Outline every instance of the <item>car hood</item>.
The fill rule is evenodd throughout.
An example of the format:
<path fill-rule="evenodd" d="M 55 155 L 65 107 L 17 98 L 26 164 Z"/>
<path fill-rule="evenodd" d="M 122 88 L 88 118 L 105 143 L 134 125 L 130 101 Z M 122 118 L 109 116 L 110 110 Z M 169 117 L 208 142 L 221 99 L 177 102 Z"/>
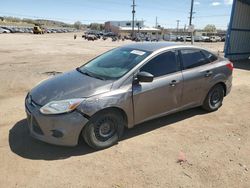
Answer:
<path fill-rule="evenodd" d="M 79 72 L 75 70 L 62 74 L 58 75 L 52 78 L 42 82 L 30 91 L 30 95 L 32 100 L 37 104 L 42 106 L 52 101 L 58 100 L 62 100 L 76 98 L 81 98 L 88 97 L 110 91 L 113 81 L 111 80 L 100 80 L 96 78 L 90 77 Z"/>

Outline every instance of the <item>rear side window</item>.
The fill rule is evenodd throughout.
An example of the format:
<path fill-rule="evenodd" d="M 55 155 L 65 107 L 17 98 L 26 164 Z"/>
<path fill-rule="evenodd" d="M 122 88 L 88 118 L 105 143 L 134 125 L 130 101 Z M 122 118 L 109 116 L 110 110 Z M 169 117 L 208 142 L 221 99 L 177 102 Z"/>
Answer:
<path fill-rule="evenodd" d="M 209 64 L 208 58 L 207 60 L 203 54 L 202 54 L 200 50 L 192 49 L 187 49 L 185 50 L 181 50 L 181 54 L 183 65 L 183 67 L 184 69 L 188 69 L 196 67 L 207 64 L 208 62 Z"/>
<path fill-rule="evenodd" d="M 180 70 L 180 67 L 178 63 L 177 64 L 176 53 L 175 51 L 170 51 L 159 55 L 151 60 L 145 65 L 142 67 L 140 71 L 143 71 L 151 73 L 155 77 L 157 77 L 165 75 L 176 72 Z"/>
<path fill-rule="evenodd" d="M 209 59 L 210 62 L 213 62 L 217 60 L 218 58 L 213 54 L 205 50 L 202 50 L 202 52 L 205 56 L 208 60 Z"/>

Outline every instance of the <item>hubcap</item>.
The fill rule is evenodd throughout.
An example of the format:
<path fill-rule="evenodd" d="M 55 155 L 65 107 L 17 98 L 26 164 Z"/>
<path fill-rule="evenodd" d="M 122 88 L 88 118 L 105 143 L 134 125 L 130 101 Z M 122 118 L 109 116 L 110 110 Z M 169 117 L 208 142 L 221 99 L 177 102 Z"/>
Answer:
<path fill-rule="evenodd" d="M 215 106 L 215 105 L 219 103 L 221 99 L 221 95 L 218 89 L 214 91 L 211 96 L 211 105 Z"/>
<path fill-rule="evenodd" d="M 110 118 L 106 117 L 104 118 L 97 123 L 94 128 L 95 135 L 97 139 L 101 141 L 105 141 L 112 137 L 115 133 L 116 131 L 115 126 L 115 122 Z"/>
<path fill-rule="evenodd" d="M 113 130 L 110 124 L 106 122 L 106 123 L 101 124 L 100 129 L 99 127 L 99 132 L 100 136 L 104 137 L 108 137 L 109 136 L 113 133 L 114 129 Z"/>

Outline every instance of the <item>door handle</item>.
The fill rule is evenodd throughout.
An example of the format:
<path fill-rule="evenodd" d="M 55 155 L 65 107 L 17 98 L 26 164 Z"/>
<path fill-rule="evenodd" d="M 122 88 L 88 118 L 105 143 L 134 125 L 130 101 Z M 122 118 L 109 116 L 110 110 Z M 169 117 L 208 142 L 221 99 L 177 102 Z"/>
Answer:
<path fill-rule="evenodd" d="M 170 83 L 170 86 L 174 87 L 175 86 L 180 82 L 176 80 L 172 80 Z"/>
<path fill-rule="evenodd" d="M 206 71 L 205 73 L 205 77 L 209 77 L 214 73 L 211 71 Z"/>

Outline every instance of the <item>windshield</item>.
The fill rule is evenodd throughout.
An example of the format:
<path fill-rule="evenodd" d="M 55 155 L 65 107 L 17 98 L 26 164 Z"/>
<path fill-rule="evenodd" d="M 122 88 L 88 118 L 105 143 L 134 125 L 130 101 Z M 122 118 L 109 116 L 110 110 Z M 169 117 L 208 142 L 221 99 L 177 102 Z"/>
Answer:
<path fill-rule="evenodd" d="M 93 77 L 105 79 L 117 79 L 123 76 L 124 75 L 135 66 L 147 57 L 150 53 L 151 52 L 144 51 L 128 48 L 117 48 L 103 54 L 92 60 L 88 63 L 79 68 L 81 72 Z"/>

